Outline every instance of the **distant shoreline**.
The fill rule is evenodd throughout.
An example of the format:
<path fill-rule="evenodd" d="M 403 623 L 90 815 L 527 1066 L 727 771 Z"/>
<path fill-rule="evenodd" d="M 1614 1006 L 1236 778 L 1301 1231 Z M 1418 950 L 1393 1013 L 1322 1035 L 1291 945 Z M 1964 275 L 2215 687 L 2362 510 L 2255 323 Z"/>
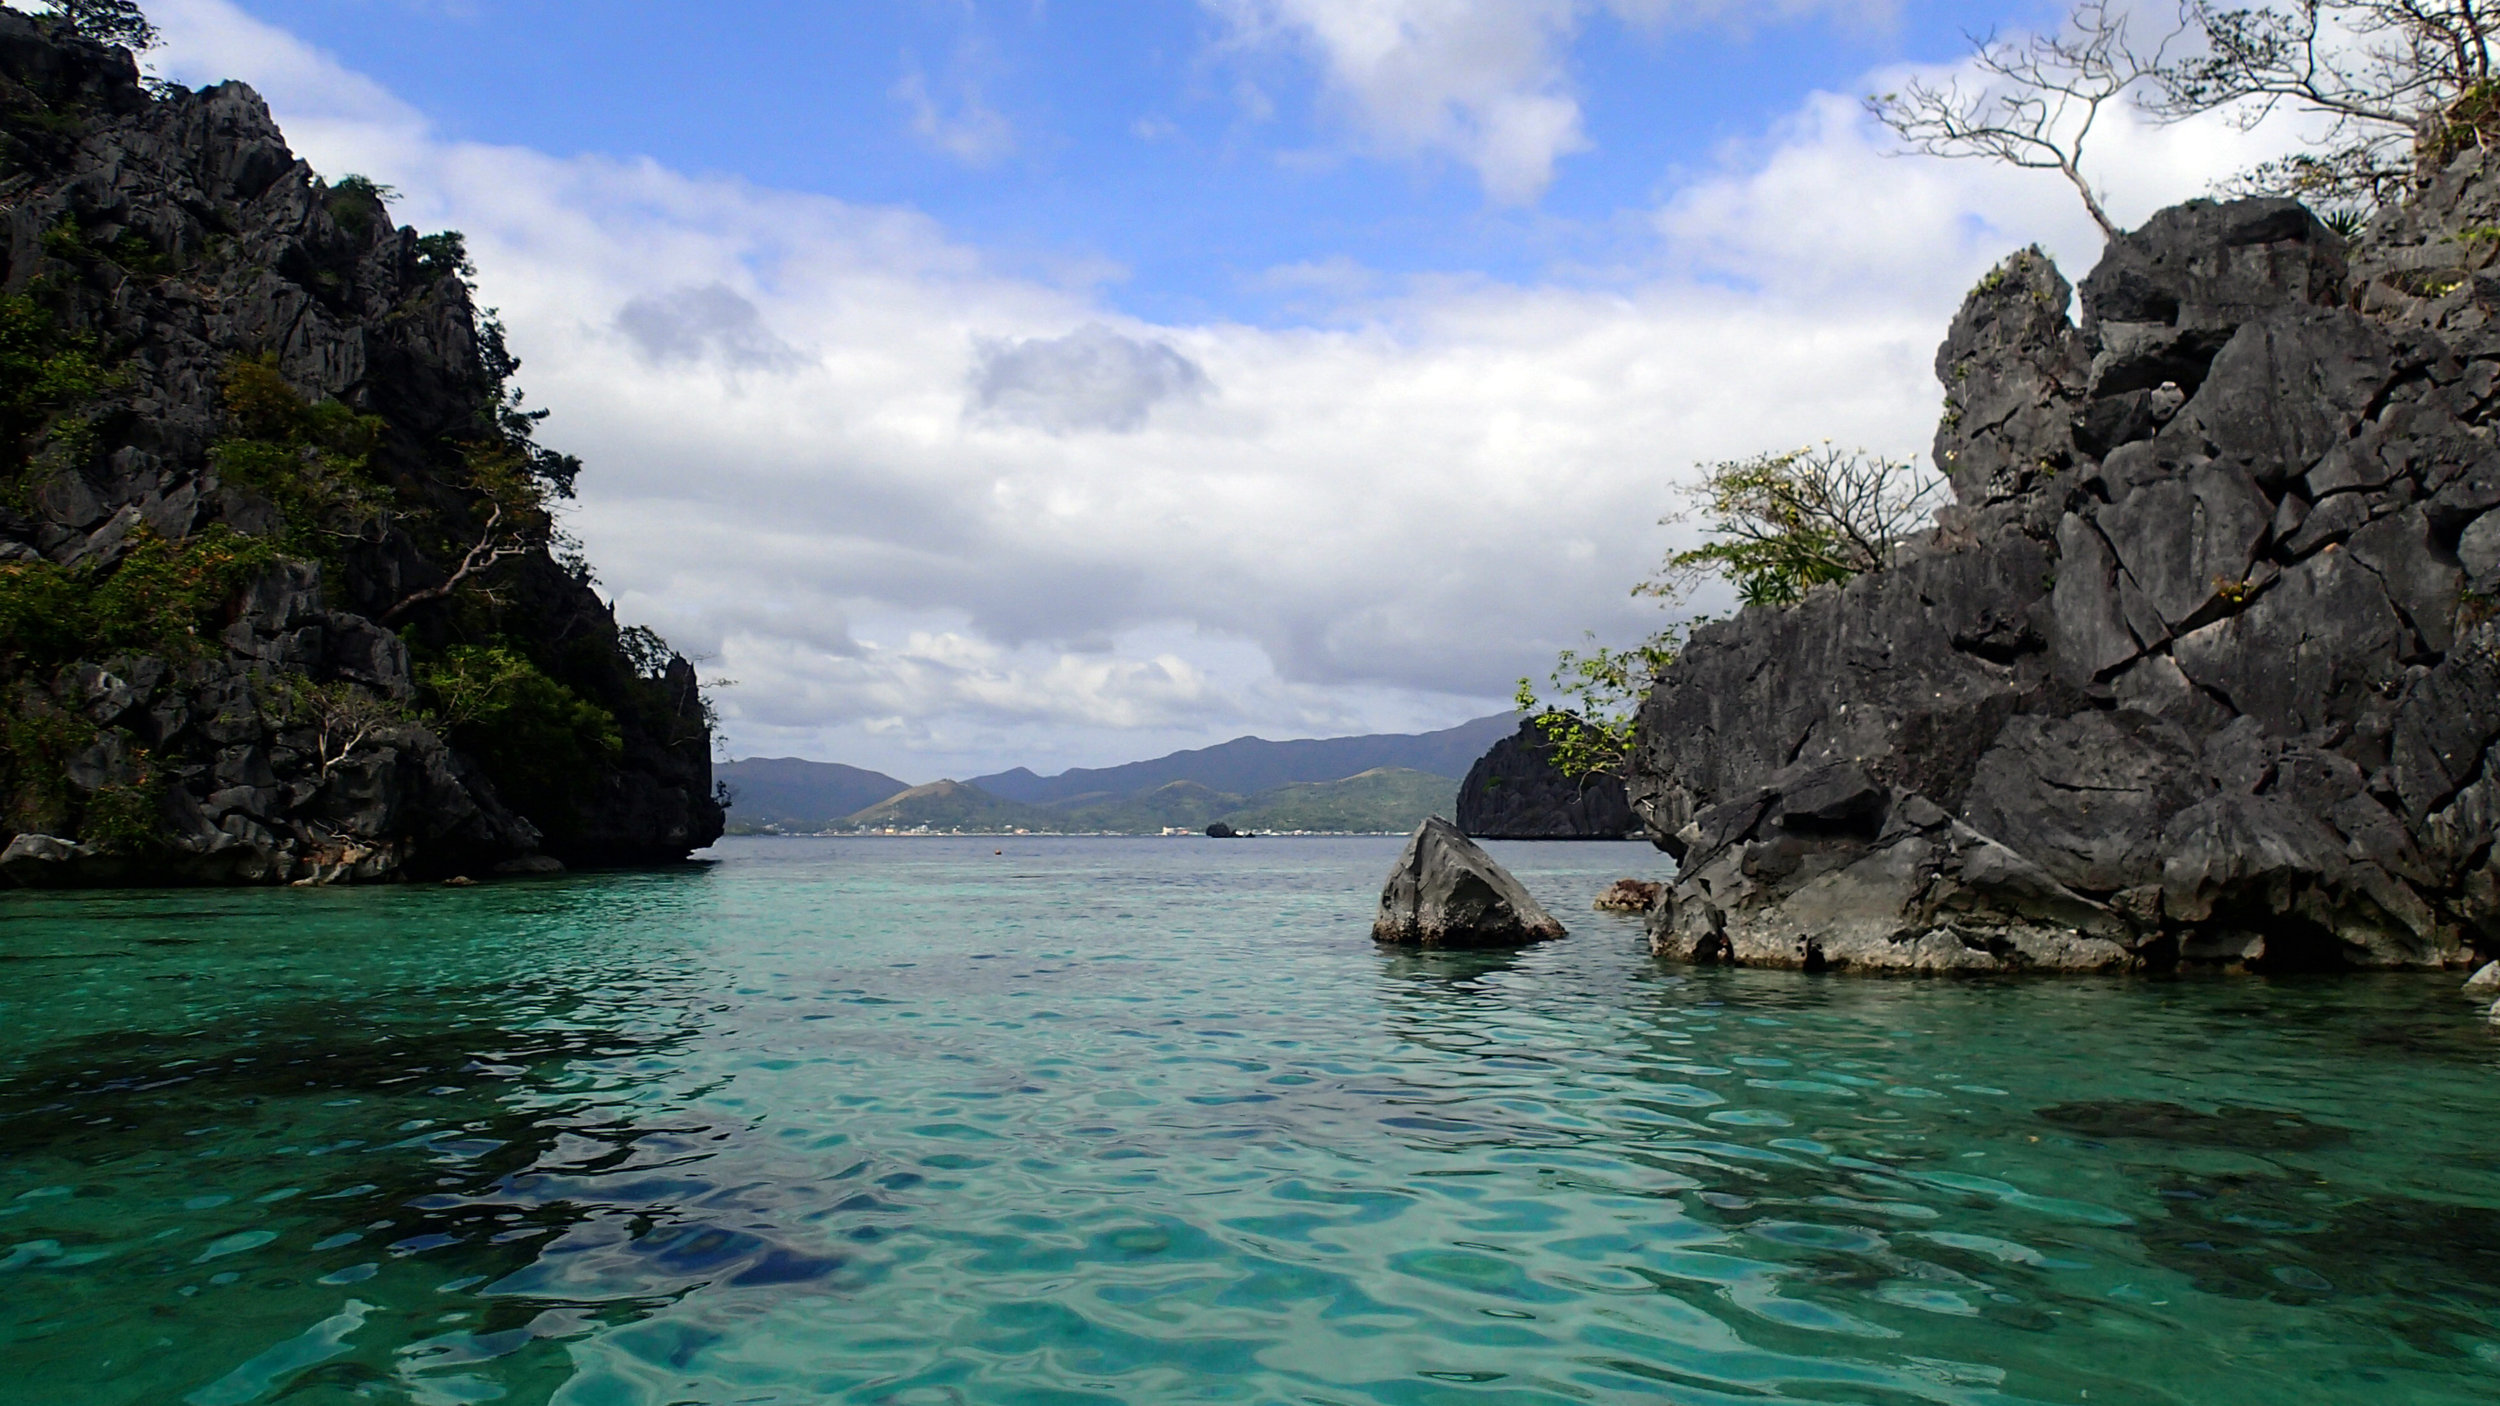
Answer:
<path fill-rule="evenodd" d="M 727 833 L 716 844 L 730 840 L 896 839 L 901 840 L 975 839 L 1048 840 L 1067 839 L 1186 840 L 1213 840 L 1202 833 L 1164 835 L 1109 831 L 1096 832 L 930 831 L 850 831 L 778 832 L 761 830 Z M 1262 831 L 1237 837 L 1241 839 L 1330 838 L 1405 838 L 1407 832 L 1401 831 Z M 1558 843 L 1562 844 L 1615 843 L 1648 844 L 1637 836 L 1608 837 L 1482 837 L 1502 843 Z"/>

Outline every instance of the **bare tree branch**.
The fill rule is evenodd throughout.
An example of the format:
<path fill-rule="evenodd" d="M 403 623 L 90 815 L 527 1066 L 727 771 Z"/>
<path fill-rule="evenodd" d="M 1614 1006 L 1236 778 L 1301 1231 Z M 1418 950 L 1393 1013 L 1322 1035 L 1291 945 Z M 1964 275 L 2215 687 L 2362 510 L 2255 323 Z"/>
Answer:
<path fill-rule="evenodd" d="M 2164 68 L 2147 110 L 2171 119 L 2236 106 L 2240 122 L 2251 125 L 2285 102 L 2344 119 L 2408 132 L 2491 77 L 2491 24 L 2471 0 L 2302 0 L 2227 10 L 2209 0 L 2186 0 L 2182 13 L 2205 41 L 2206 53 Z"/>
<path fill-rule="evenodd" d="M 2328 116 L 2332 122 L 2313 153 L 2268 162 L 2225 183 L 2227 191 L 2281 194 L 2369 209 L 2399 198 L 2418 161 L 2439 159 L 2468 145 L 2489 148 L 2500 133 L 2500 96 L 2493 92 L 2492 0 L 2280 0 L 2232 9 L 2208 0 L 2182 0 L 2182 16 L 2201 41 L 2201 52 L 2159 68 L 2144 105 L 2158 120 L 2175 121 L 2211 112 L 2250 127 L 2286 107 Z"/>
<path fill-rule="evenodd" d="M 348 681 L 318 683 L 296 676 L 278 681 L 279 721 L 285 725 L 310 729 L 322 779 L 326 781 L 335 770 L 363 750 L 379 731 L 405 721 L 405 709 Z"/>
<path fill-rule="evenodd" d="M 1909 151 L 1952 159 L 1985 158 L 2021 168 L 2058 171 L 2076 189 L 2093 220 L 2112 241 L 2122 235 L 2082 168 L 2087 144 L 2102 111 L 2163 68 L 2169 46 L 2184 32 L 2184 25 L 2143 54 L 2131 44 L 2126 15 L 2113 12 L 2107 0 L 2088 0 L 2074 11 L 2064 32 L 2013 39 L 1974 36 L 1971 62 L 1988 80 L 1974 91 L 1950 79 L 1941 86 L 1916 79 L 1899 92 L 1867 99 L 1868 112 L 1898 135 Z"/>
<path fill-rule="evenodd" d="M 501 503 L 493 503 L 477 543 L 469 549 L 460 565 L 440 584 L 409 594 L 380 617 L 380 623 L 387 624 L 418 605 L 450 597 L 466 582 L 505 560 L 527 554 L 534 545 L 525 534 L 514 533 L 497 536 L 505 512 Z"/>

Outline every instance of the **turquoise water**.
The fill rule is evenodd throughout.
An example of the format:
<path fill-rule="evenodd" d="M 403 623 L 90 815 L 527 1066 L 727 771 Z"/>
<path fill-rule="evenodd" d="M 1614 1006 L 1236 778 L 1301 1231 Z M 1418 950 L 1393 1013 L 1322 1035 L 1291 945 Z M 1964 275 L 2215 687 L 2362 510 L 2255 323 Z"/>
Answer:
<path fill-rule="evenodd" d="M 1574 929 L 1570 939 L 1511 956 L 1395 956 L 1366 938 L 1394 840 L 733 840 L 709 868 L 480 888 L 0 897 L 0 1401 L 39 1403 L 1250 1403 L 1921 1402 L 2460 1403 L 2500 1399 L 2500 1040 L 2446 978 L 1969 983 L 1684 970 L 1647 959 L 1636 923 L 1586 911 L 1603 881 L 1662 867 L 1636 845 L 1495 847 Z"/>

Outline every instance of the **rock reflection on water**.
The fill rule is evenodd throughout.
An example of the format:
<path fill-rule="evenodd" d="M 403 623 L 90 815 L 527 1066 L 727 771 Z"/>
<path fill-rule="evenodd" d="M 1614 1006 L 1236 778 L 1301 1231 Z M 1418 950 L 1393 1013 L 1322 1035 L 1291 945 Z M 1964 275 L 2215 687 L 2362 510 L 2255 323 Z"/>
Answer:
<path fill-rule="evenodd" d="M 1569 940 L 1510 954 L 1381 952 L 1368 941 L 1369 902 L 1395 842 L 1281 841 L 1254 846 L 1051 840 L 998 864 L 993 842 L 750 842 L 718 870 L 481 890 L 66 900 L 0 905 L 13 991 L 0 997 L 0 1327 L 14 1372 L 47 1402 L 1132 1402 L 1192 1400 L 1460 1403 L 1815 1400 L 1858 1403 L 2483 1401 L 2500 1385 L 2492 1033 L 2427 982 L 1880 982 L 1654 965 L 1632 919 L 1583 917 Z M 1632 847 L 1541 845 L 1500 852 L 1557 912 L 1639 865 Z"/>

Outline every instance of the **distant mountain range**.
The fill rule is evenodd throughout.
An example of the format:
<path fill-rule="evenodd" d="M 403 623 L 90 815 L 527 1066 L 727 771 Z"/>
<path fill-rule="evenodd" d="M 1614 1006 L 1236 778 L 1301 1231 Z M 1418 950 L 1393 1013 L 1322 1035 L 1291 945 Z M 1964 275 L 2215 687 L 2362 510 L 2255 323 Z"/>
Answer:
<path fill-rule="evenodd" d="M 1335 781 L 1380 768 L 1398 768 L 1461 779 L 1476 759 L 1518 726 L 1518 714 L 1501 714 L 1436 732 L 1279 741 L 1247 736 L 1207 748 L 1177 752 L 1158 759 L 1099 769 L 1074 769 L 1046 778 L 1022 768 L 972 779 L 969 783 L 1001 798 L 1038 805 L 1092 798 L 1123 798 L 1177 781 L 1195 782 L 1219 792 L 1245 796 L 1296 783 Z"/>
<path fill-rule="evenodd" d="M 945 780 L 907 789 L 837 822 L 841 829 L 917 828 L 1001 831 L 1035 827 L 1047 814 L 1037 809 L 1001 799 L 967 783 Z"/>
<path fill-rule="evenodd" d="M 715 778 L 727 781 L 733 793 L 733 824 L 748 828 L 770 825 L 819 827 L 861 811 L 910 788 L 907 783 L 881 773 L 845 765 L 790 758 L 759 758 L 715 764 Z"/>
<path fill-rule="evenodd" d="M 1214 791 L 1192 781 L 1178 781 L 1126 799 L 1037 806 L 1004 800 L 970 784 L 948 780 L 906 790 L 829 827 L 844 830 L 910 830 L 996 832 L 1157 834 L 1168 828 L 1199 830 L 1218 820 L 1243 832 L 1310 831 L 1369 832 L 1410 830 L 1429 814 L 1450 814 L 1459 782 L 1411 769 L 1381 768 L 1333 781 L 1296 783 L 1246 797 Z"/>
<path fill-rule="evenodd" d="M 1241 830 L 1403 831 L 1429 814 L 1453 814 L 1458 783 L 1474 760 L 1516 726 L 1516 715 L 1498 715 L 1436 732 L 1277 742 L 1251 737 L 1142 762 L 1041 777 L 1024 768 L 963 782 L 950 779 L 915 788 L 885 774 L 837 764 L 774 757 L 728 762 L 714 770 L 732 788 L 732 831 L 906 829 L 1152 834 L 1171 827 L 1198 829 L 1219 820 Z"/>

